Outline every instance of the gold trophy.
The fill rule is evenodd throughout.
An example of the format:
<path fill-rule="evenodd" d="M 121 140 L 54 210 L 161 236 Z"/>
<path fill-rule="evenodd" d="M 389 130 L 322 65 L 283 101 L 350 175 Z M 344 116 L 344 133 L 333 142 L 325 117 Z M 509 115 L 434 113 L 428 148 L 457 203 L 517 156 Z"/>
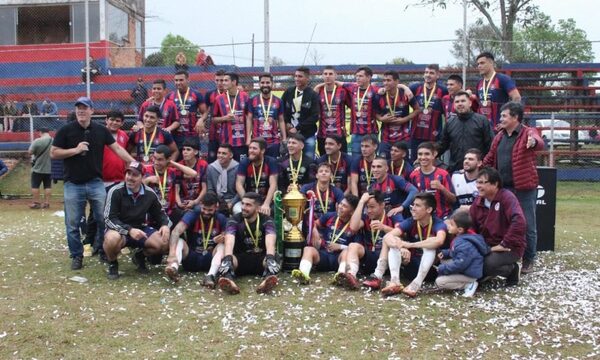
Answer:
<path fill-rule="evenodd" d="M 298 191 L 298 187 L 295 183 L 290 186 L 290 191 L 284 196 L 282 201 L 285 209 L 285 219 L 292 225 L 290 231 L 286 234 L 283 246 L 283 255 L 284 253 L 283 266 L 283 270 L 292 270 L 298 268 L 301 258 L 304 241 L 302 233 L 298 227 L 298 225 L 302 220 L 307 200 L 305 196 Z"/>

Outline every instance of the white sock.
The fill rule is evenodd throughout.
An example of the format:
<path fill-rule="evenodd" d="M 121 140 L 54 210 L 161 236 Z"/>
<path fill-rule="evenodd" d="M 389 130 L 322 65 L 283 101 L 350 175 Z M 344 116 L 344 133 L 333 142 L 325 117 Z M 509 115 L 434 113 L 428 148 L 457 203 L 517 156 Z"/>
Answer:
<path fill-rule="evenodd" d="M 356 276 L 357 272 L 358 272 L 359 266 L 358 264 L 353 262 L 349 262 L 348 267 L 349 267 L 349 271 L 348 272 L 353 275 Z"/>
<path fill-rule="evenodd" d="M 346 271 L 346 263 L 347 262 L 343 261 L 339 263 L 338 272 L 339 273 L 345 273 Z"/>
<path fill-rule="evenodd" d="M 299 270 L 304 274 L 309 277 L 312 266 L 312 264 L 310 261 L 302 259 L 299 265 Z"/>
<path fill-rule="evenodd" d="M 417 277 L 411 282 L 421 287 L 424 280 L 432 266 L 435 260 L 436 250 L 430 249 L 423 249 L 423 253 L 420 264 Z"/>
<path fill-rule="evenodd" d="M 399 249 L 390 248 L 388 255 L 388 259 L 390 272 L 391 282 L 399 283 L 401 261 L 401 255 Z"/>
<path fill-rule="evenodd" d="M 374 272 L 374 276 L 375 276 L 379 279 L 383 278 L 383 276 L 388 266 L 388 260 L 385 258 L 379 258 L 377 262 L 377 266 Z"/>
<path fill-rule="evenodd" d="M 224 249 L 224 245 L 222 244 L 217 244 L 211 261 L 211 265 L 209 269 L 208 275 L 213 275 L 214 277 L 217 273 L 223 256 Z"/>
<path fill-rule="evenodd" d="M 183 252 L 184 240 L 180 238 L 177 243 L 176 250 L 177 265 L 181 264 L 183 255 L 182 254 Z"/>

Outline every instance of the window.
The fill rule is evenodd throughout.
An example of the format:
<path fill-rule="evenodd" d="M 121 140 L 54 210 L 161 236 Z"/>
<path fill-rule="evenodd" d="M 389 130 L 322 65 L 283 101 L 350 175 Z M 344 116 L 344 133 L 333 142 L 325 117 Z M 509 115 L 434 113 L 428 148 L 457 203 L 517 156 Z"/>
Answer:
<path fill-rule="evenodd" d="M 70 9 L 68 5 L 62 5 L 60 6 L 39 6 L 19 7 L 17 17 L 18 21 L 16 29 L 17 33 L 17 44 L 21 45 L 30 44 L 45 44 L 70 43 Z"/>
<path fill-rule="evenodd" d="M 16 7 L 0 7 L 0 45 L 16 45 Z"/>
<path fill-rule="evenodd" d="M 77 43 L 85 42 L 85 7 L 84 3 L 77 3 L 72 5 L 71 10 L 71 34 L 72 42 Z M 90 42 L 99 41 L 100 37 L 99 28 L 99 2 L 89 2 L 89 38 Z"/>
<path fill-rule="evenodd" d="M 142 40 L 142 22 L 136 19 L 135 24 L 135 44 L 136 50 L 141 52 L 143 47 Z"/>
<path fill-rule="evenodd" d="M 108 39 L 109 40 L 115 43 L 122 45 L 129 42 L 128 19 L 128 14 L 122 10 L 109 3 L 107 3 L 106 19 Z"/>

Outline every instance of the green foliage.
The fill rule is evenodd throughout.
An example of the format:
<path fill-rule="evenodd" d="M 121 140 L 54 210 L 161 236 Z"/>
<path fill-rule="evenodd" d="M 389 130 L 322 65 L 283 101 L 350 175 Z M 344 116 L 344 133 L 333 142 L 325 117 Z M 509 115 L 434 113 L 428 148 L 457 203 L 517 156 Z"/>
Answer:
<path fill-rule="evenodd" d="M 189 40 L 179 35 L 174 35 L 170 33 L 162 40 L 161 45 L 161 51 L 165 65 L 174 64 L 177 53 L 182 52 L 186 55 L 188 67 L 189 66 L 194 64 L 196 56 L 200 49 L 199 45 L 196 45 Z"/>
<path fill-rule="evenodd" d="M 151 67 L 164 66 L 165 64 L 164 59 L 164 55 L 160 52 L 156 52 L 147 56 L 144 62 L 144 66 Z"/>
<path fill-rule="evenodd" d="M 394 57 L 390 62 L 386 62 L 386 64 L 401 65 L 410 65 L 415 63 L 403 57 Z"/>

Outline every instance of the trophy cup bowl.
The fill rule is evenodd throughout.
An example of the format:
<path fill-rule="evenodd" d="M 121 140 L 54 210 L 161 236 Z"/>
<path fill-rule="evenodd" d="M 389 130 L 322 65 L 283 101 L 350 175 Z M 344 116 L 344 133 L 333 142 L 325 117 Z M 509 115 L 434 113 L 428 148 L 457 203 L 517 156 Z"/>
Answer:
<path fill-rule="evenodd" d="M 305 196 L 299 192 L 297 184 L 292 184 L 289 192 L 284 196 L 282 200 L 285 212 L 285 219 L 292 224 L 291 230 L 286 235 L 284 241 L 284 257 L 283 268 L 286 270 L 291 270 L 297 268 L 301 258 L 304 239 L 298 225 L 302 220 L 307 200 Z"/>

